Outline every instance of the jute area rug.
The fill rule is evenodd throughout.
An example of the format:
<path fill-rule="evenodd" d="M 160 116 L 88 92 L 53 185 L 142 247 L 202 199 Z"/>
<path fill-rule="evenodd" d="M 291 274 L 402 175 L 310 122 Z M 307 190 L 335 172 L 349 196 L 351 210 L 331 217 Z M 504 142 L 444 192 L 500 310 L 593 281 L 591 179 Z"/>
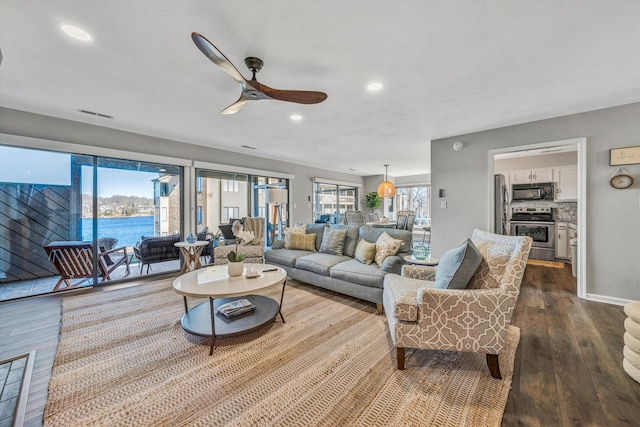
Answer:
<path fill-rule="evenodd" d="M 221 426 L 500 426 L 511 383 L 514 358 L 520 331 L 513 327 L 509 331 L 506 349 L 499 359 L 504 380 L 491 379 L 483 354 L 419 350 L 409 351 L 404 372 L 396 369 L 395 351 L 389 334 L 385 317 L 376 315 L 373 304 L 290 281 L 287 286 L 283 304 L 284 324 L 279 320 L 247 335 L 225 338 L 217 343 L 213 356 L 209 356 L 209 340 L 186 333 L 178 323 L 184 312 L 182 297 L 173 292 L 171 279 L 141 286 L 68 298 L 63 301 L 62 329 L 44 416 L 44 426 L 98 425 L 175 426 L 191 425 Z M 190 307 L 198 301 L 190 300 Z"/>

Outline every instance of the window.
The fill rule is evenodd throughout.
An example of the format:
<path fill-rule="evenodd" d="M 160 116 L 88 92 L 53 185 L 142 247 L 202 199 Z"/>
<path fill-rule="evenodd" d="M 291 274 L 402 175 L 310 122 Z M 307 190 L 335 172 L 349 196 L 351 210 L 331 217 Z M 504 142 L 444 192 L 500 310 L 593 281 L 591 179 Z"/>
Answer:
<path fill-rule="evenodd" d="M 240 218 L 240 208 L 238 207 L 223 207 L 222 211 L 223 215 L 222 216 L 223 222 L 227 222 L 232 218 Z"/>
<path fill-rule="evenodd" d="M 202 206 L 197 206 L 197 223 L 200 224 L 203 222 L 203 210 Z"/>
<path fill-rule="evenodd" d="M 236 180 L 222 180 L 222 191 L 227 192 L 239 192 L 239 182 Z"/>
<path fill-rule="evenodd" d="M 359 188 L 354 186 L 332 184 L 317 182 L 314 186 L 314 222 L 344 223 L 344 212 L 348 210 L 358 210 L 358 200 Z"/>
<path fill-rule="evenodd" d="M 201 177 L 197 177 L 196 182 L 196 191 L 199 193 L 203 192 L 202 191 L 203 182 L 203 178 Z"/>
<path fill-rule="evenodd" d="M 414 186 L 412 187 L 397 187 L 395 202 L 396 206 L 395 211 L 408 210 L 414 211 L 416 215 L 416 223 L 419 225 L 426 225 L 426 218 L 430 218 L 430 202 L 431 186 Z M 425 224 L 419 223 L 425 220 Z"/>
<path fill-rule="evenodd" d="M 58 152 L 0 145 L 0 193 L 4 198 L 0 206 L 0 224 L 6 225 L 0 235 L 0 247 L 5 253 L 0 274 L 0 284 L 16 282 L 16 292 L 7 298 L 0 296 L 2 300 L 47 293 L 51 292 L 60 276 L 42 249 L 53 241 L 72 243 L 78 241 L 92 242 L 107 249 L 127 248 L 127 256 L 133 256 L 133 249 L 142 238 L 174 234 L 182 229 L 181 167 L 177 166 L 98 156 Z M 71 279 L 74 285 L 99 285 L 113 281 L 134 279 L 149 270 L 131 268 L 127 277 L 123 266 L 111 272 L 110 280 L 95 282 L 90 276 L 83 282 Z M 176 271 L 181 267 L 178 259 L 148 273 Z M 125 251 L 117 251 L 109 257 L 120 257 Z M 95 270 L 93 279 L 99 279 Z"/>

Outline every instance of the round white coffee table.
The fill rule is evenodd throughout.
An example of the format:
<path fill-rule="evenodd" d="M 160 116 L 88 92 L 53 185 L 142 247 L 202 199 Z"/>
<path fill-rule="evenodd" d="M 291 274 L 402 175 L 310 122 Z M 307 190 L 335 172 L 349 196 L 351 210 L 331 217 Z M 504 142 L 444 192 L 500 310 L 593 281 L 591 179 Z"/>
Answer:
<path fill-rule="evenodd" d="M 273 320 L 279 315 L 284 324 L 285 323 L 281 310 L 287 275 L 286 271 L 279 267 L 267 264 L 261 264 L 245 263 L 243 276 L 230 277 L 227 272 L 227 265 L 212 266 L 189 272 L 180 276 L 173 281 L 173 289 L 184 298 L 185 313 L 182 318 L 181 323 L 184 330 L 192 334 L 212 338 L 210 351 L 212 355 L 216 338 L 237 335 L 249 332 L 258 328 Z M 239 299 L 238 296 L 248 300 L 257 307 L 250 312 L 229 318 L 216 312 L 216 308 L 223 304 Z M 282 284 L 282 290 L 279 302 L 269 297 L 250 294 Z M 187 302 L 187 297 L 202 298 L 208 298 L 208 301 L 189 309 Z M 254 278 L 248 278 L 252 273 L 258 276 Z"/>
<path fill-rule="evenodd" d="M 421 260 L 416 258 L 411 255 L 405 255 L 404 258 L 405 262 L 409 264 L 417 265 L 430 266 L 434 266 L 438 265 L 439 261 L 439 259 L 430 255 L 426 258 Z"/>

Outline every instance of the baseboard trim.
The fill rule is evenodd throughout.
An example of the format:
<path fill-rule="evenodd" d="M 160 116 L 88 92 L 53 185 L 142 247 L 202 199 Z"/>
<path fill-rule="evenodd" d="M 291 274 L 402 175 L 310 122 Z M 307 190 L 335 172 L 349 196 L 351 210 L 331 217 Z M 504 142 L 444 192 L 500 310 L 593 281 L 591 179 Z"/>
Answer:
<path fill-rule="evenodd" d="M 615 305 L 623 306 L 630 302 L 634 301 L 632 300 L 602 295 L 597 294 L 587 293 L 585 299 L 592 301 L 610 304 Z"/>

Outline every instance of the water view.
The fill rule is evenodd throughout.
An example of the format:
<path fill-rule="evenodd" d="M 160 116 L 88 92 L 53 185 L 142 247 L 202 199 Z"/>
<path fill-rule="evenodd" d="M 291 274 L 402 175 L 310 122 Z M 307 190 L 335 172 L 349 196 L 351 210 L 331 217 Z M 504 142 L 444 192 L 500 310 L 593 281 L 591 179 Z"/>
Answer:
<path fill-rule="evenodd" d="M 124 246 L 129 247 L 135 246 L 137 242 L 141 241 L 141 236 L 150 237 L 154 236 L 154 216 L 137 216 L 135 217 L 98 218 L 98 227 L 99 237 L 113 237 L 117 239 L 116 247 Z M 91 241 L 93 237 L 92 234 L 92 218 L 82 218 L 82 241 Z"/>

